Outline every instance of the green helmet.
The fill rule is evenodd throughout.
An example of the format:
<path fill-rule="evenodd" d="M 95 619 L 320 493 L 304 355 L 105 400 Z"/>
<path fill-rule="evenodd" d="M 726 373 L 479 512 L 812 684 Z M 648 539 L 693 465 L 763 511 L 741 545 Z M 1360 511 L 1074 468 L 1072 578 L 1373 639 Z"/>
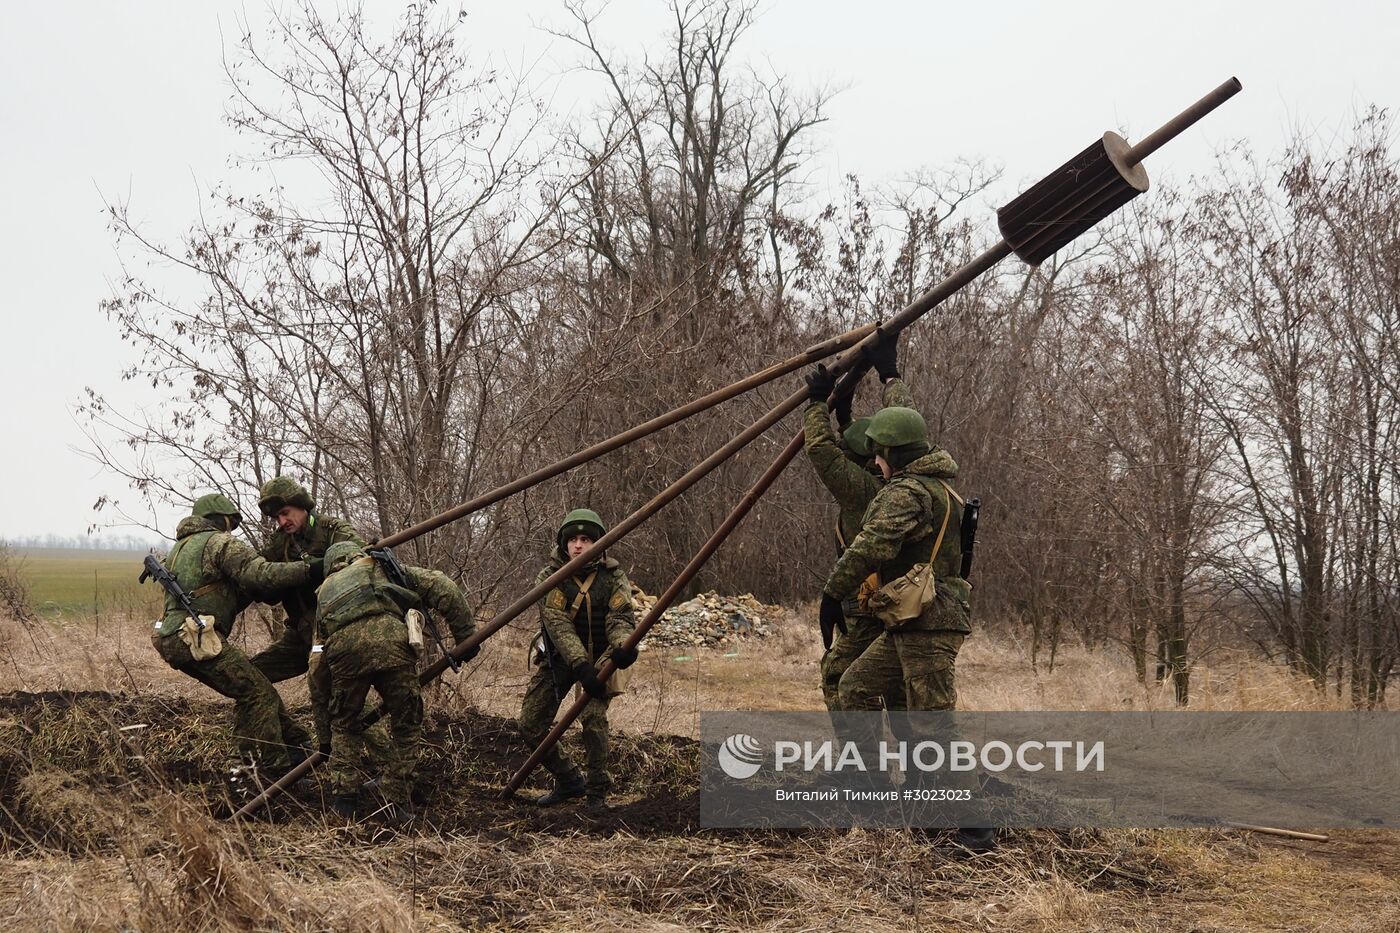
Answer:
<path fill-rule="evenodd" d="M 606 533 L 606 529 L 599 515 L 591 509 L 580 508 L 572 511 L 566 516 L 559 529 L 556 538 L 560 554 L 567 556 L 567 540 L 580 534 L 586 535 L 596 542 Z"/>
<path fill-rule="evenodd" d="M 323 576 L 328 577 L 359 557 L 364 553 L 362 546 L 352 541 L 340 541 L 333 544 L 326 550 L 323 560 Z"/>
<path fill-rule="evenodd" d="M 880 410 L 870 420 L 866 435 L 872 447 L 894 448 L 914 444 L 928 444 L 927 426 L 922 416 L 915 409 L 903 407 L 889 407 Z"/>
<path fill-rule="evenodd" d="M 200 497 L 195 500 L 192 507 L 192 513 L 195 517 L 210 520 L 217 516 L 228 517 L 227 529 L 232 531 L 241 521 L 241 514 L 235 504 L 227 497 L 220 493 L 211 493 Z"/>
<path fill-rule="evenodd" d="M 858 457 L 862 459 L 867 458 L 872 454 L 867 436 L 867 430 L 872 418 L 864 417 L 855 420 L 846 428 L 842 435 L 848 449 Z"/>
<path fill-rule="evenodd" d="M 310 512 L 315 510 L 315 503 L 304 486 L 287 476 L 278 476 L 264 483 L 260 490 L 259 509 L 267 517 L 272 518 L 284 507 L 290 505 Z"/>

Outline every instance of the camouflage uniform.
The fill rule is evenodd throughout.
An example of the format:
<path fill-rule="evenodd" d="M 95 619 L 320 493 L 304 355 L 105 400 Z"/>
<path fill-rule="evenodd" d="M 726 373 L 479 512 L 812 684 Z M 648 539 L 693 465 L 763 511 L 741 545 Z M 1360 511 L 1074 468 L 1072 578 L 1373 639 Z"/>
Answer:
<path fill-rule="evenodd" d="M 970 626 L 969 585 L 959 576 L 961 561 L 960 526 L 962 507 L 938 481 L 955 478 L 958 466 L 947 452 L 937 447 L 900 470 L 873 499 L 863 518 L 862 527 L 832 570 L 823 592 L 842 601 L 855 595 L 866 576 L 875 571 L 885 583 L 907 572 L 914 564 L 927 562 L 944 515 L 949 509 L 948 528 L 934 562 L 937 597 L 923 615 L 894 631 L 882 632 L 841 677 L 838 702 L 843 710 L 897 708 L 901 698 L 909 710 L 950 710 L 955 708 L 954 661 Z"/>
<path fill-rule="evenodd" d="M 222 652 L 213 658 L 196 662 L 178 633 L 187 615 L 175 599 L 167 594 L 164 616 L 151 641 L 166 663 L 235 701 L 234 737 L 240 749 L 264 767 L 281 771 L 289 766 L 286 732 L 298 729 L 287 714 L 276 690 L 238 647 L 228 642 L 235 618 L 253 597 L 271 601 L 309 581 L 310 571 L 304 562 L 277 564 L 266 562 L 248 545 L 227 533 L 232 524 L 214 523 L 220 519 L 194 515 L 181 520 L 177 528 L 177 542 L 163 562 L 191 598 L 198 614 L 214 616 L 216 632 L 226 640 Z"/>
<path fill-rule="evenodd" d="M 884 483 L 878 471 L 873 472 L 868 458 L 861 458 L 832 431 L 827 402 L 813 402 L 804 413 L 805 450 L 820 480 L 835 500 L 839 510 L 835 530 L 838 556 L 859 532 L 865 510 Z M 845 671 L 883 631 L 882 623 L 861 609 L 855 598 L 845 600 L 846 634 L 838 632 L 831 648 L 824 653 L 820 665 L 823 697 L 829 710 L 837 710 L 838 686 Z M 893 378 L 882 387 L 882 406 L 913 407 L 912 396 L 902 379 Z M 901 703 L 890 708 L 903 708 Z"/>
<path fill-rule="evenodd" d="M 329 709 L 330 685 L 328 673 L 312 654 L 313 634 L 316 611 L 316 586 L 314 581 L 286 595 L 281 603 L 286 614 L 282 636 L 251 659 L 253 664 L 273 684 L 305 674 L 312 707 L 316 746 L 329 747 L 331 737 Z M 277 477 L 264 484 L 261 490 L 262 502 L 273 500 L 305 508 L 308 513 L 306 526 L 294 536 L 277 529 L 260 552 L 264 559 L 276 562 L 298 561 L 307 558 L 321 561 L 331 544 L 346 540 L 363 548 L 365 541 L 355 528 L 342 519 L 321 515 L 314 511 L 314 504 L 304 487 L 287 477 Z M 311 737 L 297 724 L 295 736 L 287 736 L 304 745 L 310 745 Z M 387 735 L 381 726 L 372 731 L 382 750 L 387 747 Z"/>
<path fill-rule="evenodd" d="M 561 701 L 577 680 L 572 668 L 584 661 L 597 664 L 611 648 L 622 645 L 636 627 L 631 583 L 615 559 L 606 557 L 586 567 L 548 593 L 541 604 L 540 615 L 546 649 L 535 658 L 537 668 L 526 689 L 518 724 L 526 741 L 536 747 L 549 732 Z M 587 794 L 593 798 L 604 798 L 612 782 L 608 769 L 609 729 L 607 714 L 610 697 L 590 699 L 580 715 L 587 769 Z M 556 780 L 575 784 L 580 778 L 578 768 L 556 742 L 542 762 Z M 562 544 L 535 580 L 539 583 L 564 565 L 566 554 Z M 580 588 L 591 579 L 585 594 Z"/>
<path fill-rule="evenodd" d="M 415 567 L 405 567 L 411 590 L 392 585 L 379 563 L 351 543 L 341 542 L 328 549 L 326 581 L 318 588 L 317 628 L 324 641 L 323 663 L 328 667 L 331 686 L 330 707 L 333 752 L 329 768 L 334 792 L 340 797 L 355 795 L 365 776 L 360 768 L 371 752 L 366 738 L 362 715 L 371 686 L 378 692 L 391 722 L 392 747 L 382 764 L 384 772 L 379 787 L 387 801 L 409 808 L 413 774 L 418 758 L 423 716 L 423 705 L 414 649 L 409 645 L 405 614 L 411 607 L 439 613 L 459 643 L 475 631 L 473 616 L 455 582 L 439 571 Z"/>
<path fill-rule="evenodd" d="M 901 695 L 908 713 L 891 713 L 890 730 L 905 743 L 934 742 L 945 746 L 959 737 L 952 722 L 911 718 L 916 711 L 951 711 L 956 708 L 955 665 L 957 655 L 970 628 L 969 584 L 961 577 L 961 503 L 946 483 L 957 476 L 957 465 L 945 450 L 928 447 L 924 422 L 916 411 L 902 407 L 884 410 L 873 419 L 867 433 L 894 471 L 883 489 L 875 496 L 863 517 L 862 528 L 834 567 L 824 587 L 824 598 L 843 599 L 853 595 L 873 570 L 880 584 L 895 580 L 918 564 L 931 562 L 936 584 L 934 601 L 916 617 L 891 630 L 885 630 L 845 672 L 839 684 L 839 708 L 853 711 L 891 708 Z M 916 769 L 906 772 L 906 787 L 966 790 L 977 796 L 979 779 L 973 771 L 924 772 Z M 931 800 L 915 803 L 905 812 L 913 825 L 941 826 L 945 821 L 943 804 Z M 961 827 L 957 831 L 957 842 L 972 851 L 986 851 L 995 845 L 994 829 Z M 894 439 L 911 433 L 920 439 L 916 442 Z M 868 735 L 864 740 L 873 747 L 876 736 Z"/>

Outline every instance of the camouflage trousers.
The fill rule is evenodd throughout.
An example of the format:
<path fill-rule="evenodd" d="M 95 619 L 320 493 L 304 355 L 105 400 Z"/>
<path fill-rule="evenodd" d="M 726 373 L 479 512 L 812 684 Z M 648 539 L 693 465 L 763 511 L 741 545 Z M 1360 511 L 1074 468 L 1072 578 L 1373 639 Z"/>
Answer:
<path fill-rule="evenodd" d="M 874 617 L 852 614 L 846 617 L 847 632 L 843 634 L 838 632 L 831 648 L 823 654 L 820 664 L 823 697 L 829 711 L 839 711 L 839 685 L 846 671 L 884 631 L 883 623 Z M 890 697 L 889 709 L 904 709 L 903 701 L 901 696 L 897 701 Z"/>
<path fill-rule="evenodd" d="M 337 676 L 334 665 L 320 665 L 330 668 L 331 693 L 329 707 L 332 736 L 332 752 L 329 769 L 333 792 L 339 795 L 356 795 L 361 784 L 370 778 L 369 768 L 376 764 L 381 768 L 379 788 L 387 801 L 403 805 L 409 805 L 414 773 L 419 756 L 424 709 L 417 670 L 407 665 L 349 676 Z M 371 687 L 378 693 L 390 721 L 388 733 L 391 741 L 387 748 L 378 751 L 368 736 L 363 714 Z"/>
<path fill-rule="evenodd" d="M 519 720 L 519 727 L 525 740 L 532 748 L 538 745 L 551 729 L 560 704 L 568 695 L 575 682 L 574 674 L 558 657 L 552 667 L 545 663 L 537 668 L 526 689 Z M 587 770 L 587 786 L 590 794 L 606 793 L 612 782 L 608 769 L 609 731 L 607 712 L 610 699 L 590 699 L 580 717 Z M 578 767 L 556 742 L 542 761 L 549 772 L 560 779 L 578 776 Z"/>
<path fill-rule="evenodd" d="M 894 711 L 889 724 L 894 737 L 912 745 L 926 740 L 945 745 L 958 737 L 949 724 L 928 727 L 922 720 L 907 718 L 902 712 L 951 711 L 956 710 L 955 665 L 957 655 L 966 636 L 960 632 L 941 630 L 912 630 L 881 633 L 847 670 L 840 681 L 838 702 L 842 710 L 855 711 L 888 709 Z M 976 789 L 977 777 L 971 772 L 945 772 L 934 776 L 911 772 L 909 777 L 916 785 Z M 870 735 L 863 742 L 863 754 L 877 746 L 878 736 Z M 926 826 L 926 814 L 916 818 Z"/>
<path fill-rule="evenodd" d="M 956 708 L 954 673 L 956 657 L 966 636 L 961 632 L 913 630 L 881 633 L 846 670 L 839 681 L 838 702 L 842 710 L 907 709 L 911 711 L 926 710 L 951 710 Z"/>
<path fill-rule="evenodd" d="M 306 673 L 315 734 L 314 742 L 301 724 L 294 721 L 292 732 L 283 732 L 289 744 L 311 747 L 328 747 L 332 741 L 329 706 L 331 693 L 331 680 L 327 665 L 312 660 L 310 635 L 289 622 L 279 639 L 252 657 L 251 662 L 271 683 L 278 683 Z M 387 729 L 381 722 L 371 726 L 365 736 L 374 753 L 381 756 L 387 753 L 390 741 Z M 375 708 L 367 703 L 363 711 L 367 716 Z"/>
<path fill-rule="evenodd" d="M 267 769 L 284 770 L 290 765 L 286 735 L 300 728 L 288 714 L 276 689 L 252 664 L 242 650 L 226 641 L 218 657 L 196 662 L 177 633 L 166 636 L 153 635 L 152 644 L 167 663 L 235 702 L 233 736 L 239 750 Z"/>

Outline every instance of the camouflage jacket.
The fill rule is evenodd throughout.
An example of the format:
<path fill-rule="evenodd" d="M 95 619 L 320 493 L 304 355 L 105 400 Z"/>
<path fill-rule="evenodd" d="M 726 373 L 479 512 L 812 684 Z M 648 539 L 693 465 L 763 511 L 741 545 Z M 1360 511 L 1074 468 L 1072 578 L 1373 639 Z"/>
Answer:
<path fill-rule="evenodd" d="M 200 613 L 215 616 L 217 630 L 225 637 L 230 635 L 236 615 L 253 599 L 271 602 L 308 583 L 310 570 L 302 562 L 277 564 L 263 559 L 252 547 L 203 518 L 188 515 L 177 526 L 176 543 L 164 561 Z M 160 635 L 170 634 L 180 627 L 185 617 L 185 611 L 174 598 L 167 595 Z"/>
<path fill-rule="evenodd" d="M 621 645 L 631 634 L 636 625 L 631 583 L 616 560 L 607 557 L 581 569 L 578 575 L 565 581 L 547 593 L 540 605 L 540 617 L 543 630 L 555 653 L 571 668 L 584 661 L 596 661 L 609 648 Z M 557 555 L 552 555 L 549 562 L 536 578 L 537 585 L 566 563 Z M 579 592 L 590 575 L 594 577 L 585 595 Z"/>
<path fill-rule="evenodd" d="M 405 569 L 411 588 L 401 588 L 390 582 L 382 567 L 371 557 L 361 557 L 327 578 L 317 590 L 316 626 L 324 641 L 327 660 L 336 676 L 353 676 L 415 663 L 416 658 L 408 642 L 405 614 L 414 607 L 435 613 L 435 619 L 445 622 L 457 642 L 463 641 L 476 631 L 473 615 L 457 585 L 447 575 L 435 570 L 407 565 Z"/>
<path fill-rule="evenodd" d="M 835 526 L 839 554 L 854 538 L 859 531 L 865 510 L 884 483 L 881 476 L 851 459 L 842 441 L 831 427 L 828 404 L 824 402 L 810 403 L 804 414 L 805 450 L 820 480 L 838 505 L 838 517 Z M 881 394 L 883 407 L 914 407 L 911 394 L 902 379 L 894 378 L 884 385 Z"/>
<path fill-rule="evenodd" d="M 938 598 L 924 615 L 909 624 L 909 628 L 970 632 L 969 585 L 959 576 L 961 563 L 961 505 L 950 496 L 940 481 L 956 478 L 957 464 L 947 452 L 938 447 L 897 473 L 873 499 L 863 517 L 861 529 L 838 560 L 827 580 L 823 592 L 840 600 L 855 596 L 864 578 L 875 572 L 883 584 L 907 572 L 914 564 L 928 562 L 932 547 L 947 513 L 948 523 L 934 563 Z"/>
<path fill-rule="evenodd" d="M 321 559 L 331 544 L 341 541 L 352 541 L 361 546 L 366 545 L 364 540 L 354 527 L 342 519 L 320 515 L 313 512 L 308 514 L 307 527 L 295 535 L 289 535 L 279 530 L 274 531 L 261 551 L 262 557 L 269 561 L 280 562 L 296 561 L 306 557 Z M 302 632 L 309 645 L 316 612 L 316 585 L 309 583 L 283 597 L 282 605 L 287 617 L 287 625 Z"/>

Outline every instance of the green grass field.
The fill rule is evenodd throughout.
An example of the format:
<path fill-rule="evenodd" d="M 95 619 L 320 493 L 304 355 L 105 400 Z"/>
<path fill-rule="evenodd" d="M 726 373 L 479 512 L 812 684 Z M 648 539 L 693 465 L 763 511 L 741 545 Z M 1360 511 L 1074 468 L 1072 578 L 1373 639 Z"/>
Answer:
<path fill-rule="evenodd" d="M 16 548 L 13 555 L 21 562 L 21 574 L 29 585 L 31 606 L 43 616 L 90 616 L 103 613 L 126 613 L 157 614 L 162 604 L 160 587 L 151 582 L 138 586 L 137 578 L 141 570 L 142 552 L 67 549 L 34 549 Z"/>

